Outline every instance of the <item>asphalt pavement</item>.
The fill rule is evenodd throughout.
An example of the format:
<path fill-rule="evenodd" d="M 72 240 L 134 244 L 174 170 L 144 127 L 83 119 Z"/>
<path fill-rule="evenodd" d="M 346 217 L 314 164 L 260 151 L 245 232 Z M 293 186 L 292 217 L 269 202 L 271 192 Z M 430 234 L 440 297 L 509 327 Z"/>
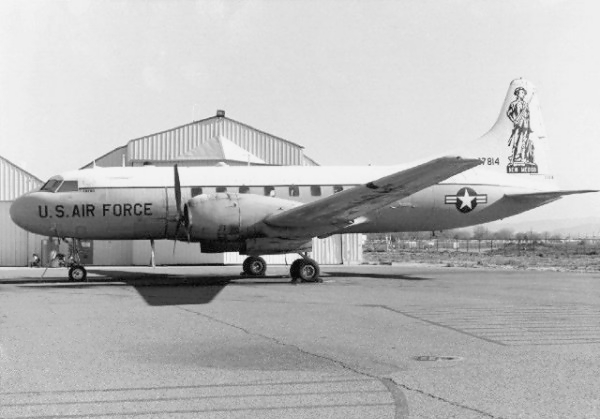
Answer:
<path fill-rule="evenodd" d="M 67 283 L 65 269 L 36 269 L 0 268 L 0 418 L 119 418 L 124 417 L 229 418 L 600 418 L 600 274 L 504 270 L 468 269 L 402 265 L 397 266 L 324 266 L 322 284 L 290 284 L 285 267 L 270 266 L 265 278 L 254 279 L 239 277 L 240 267 L 88 268 L 88 283 Z"/>

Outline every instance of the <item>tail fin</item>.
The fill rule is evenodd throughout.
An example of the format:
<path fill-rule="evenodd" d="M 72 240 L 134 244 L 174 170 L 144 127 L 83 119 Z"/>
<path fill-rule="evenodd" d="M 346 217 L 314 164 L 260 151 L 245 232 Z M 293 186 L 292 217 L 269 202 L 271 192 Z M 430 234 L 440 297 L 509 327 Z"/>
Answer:
<path fill-rule="evenodd" d="M 548 158 L 546 133 L 538 98 L 535 87 L 532 83 L 524 79 L 516 79 L 511 82 L 497 121 L 490 130 L 478 140 L 479 146 L 490 156 L 479 156 L 489 160 L 483 164 L 496 166 L 505 173 L 519 175 L 543 175 L 546 179 L 551 178 L 550 165 Z"/>

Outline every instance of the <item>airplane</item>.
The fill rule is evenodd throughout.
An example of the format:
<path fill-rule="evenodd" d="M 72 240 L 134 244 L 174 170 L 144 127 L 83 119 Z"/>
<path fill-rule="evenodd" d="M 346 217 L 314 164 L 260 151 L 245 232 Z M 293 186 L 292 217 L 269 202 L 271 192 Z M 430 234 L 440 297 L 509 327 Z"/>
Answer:
<path fill-rule="evenodd" d="M 456 153 L 410 165 L 374 167 L 276 166 L 156 167 L 152 166 L 84 169 L 53 176 L 39 189 L 18 198 L 10 208 L 10 216 L 17 225 L 32 233 L 66 239 L 115 240 L 150 240 L 167 239 L 200 243 L 201 252 L 209 253 L 234 251 L 246 256 L 242 271 L 248 276 L 264 276 L 267 266 L 261 255 L 297 252 L 302 256 L 289 266 L 292 282 L 320 282 L 320 264 L 308 256 L 313 237 L 324 238 L 334 234 L 415 231 L 439 231 L 495 221 L 547 204 L 567 195 L 598 191 L 559 189 L 552 175 L 546 153 L 548 145 L 537 94 L 532 83 L 522 78 L 511 82 L 498 119 L 489 132 Z M 80 281 L 87 279 L 85 267 L 77 263 L 69 269 L 69 280 Z"/>

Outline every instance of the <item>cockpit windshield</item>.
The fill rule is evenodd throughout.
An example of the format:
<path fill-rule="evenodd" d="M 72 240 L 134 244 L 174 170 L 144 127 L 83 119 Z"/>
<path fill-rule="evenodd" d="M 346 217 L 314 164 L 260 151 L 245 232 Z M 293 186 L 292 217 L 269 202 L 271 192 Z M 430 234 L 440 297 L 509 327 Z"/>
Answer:
<path fill-rule="evenodd" d="M 65 180 L 60 187 L 59 186 L 58 192 L 74 192 L 78 191 L 78 183 L 77 181 L 73 181 Z"/>
<path fill-rule="evenodd" d="M 63 193 L 61 192 L 74 192 L 78 191 L 78 181 L 74 180 L 73 181 L 69 180 L 64 181 L 61 179 L 51 179 L 43 185 L 40 191 L 50 192 L 54 193 L 55 192 Z"/>
<path fill-rule="evenodd" d="M 44 184 L 40 190 L 41 191 L 52 192 L 56 192 L 59 186 L 61 185 L 62 181 L 61 179 L 50 179 L 49 181 Z"/>

